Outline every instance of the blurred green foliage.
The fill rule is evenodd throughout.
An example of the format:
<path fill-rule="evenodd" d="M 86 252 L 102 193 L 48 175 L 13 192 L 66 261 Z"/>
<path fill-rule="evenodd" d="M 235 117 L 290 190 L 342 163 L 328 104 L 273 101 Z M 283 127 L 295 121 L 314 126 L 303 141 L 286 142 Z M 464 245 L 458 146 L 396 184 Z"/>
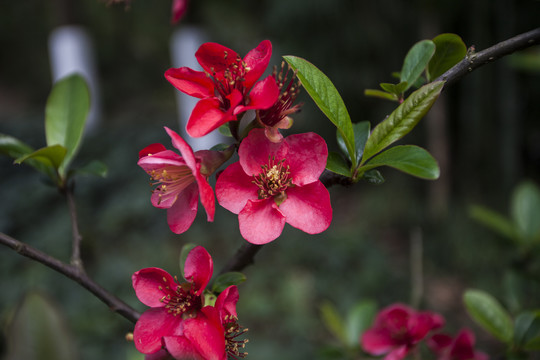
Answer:
<path fill-rule="evenodd" d="M 423 146 L 448 141 L 448 159 L 441 167 L 441 180 L 432 183 L 412 178 L 391 169 L 382 170 L 387 180 L 381 187 L 363 183 L 347 188 L 330 188 L 335 219 L 327 232 L 311 237 L 287 226 L 280 239 L 264 247 L 256 257 L 256 265 L 246 269 L 247 281 L 240 286 L 239 323 L 248 328 L 250 358 L 261 360 L 318 358 L 320 347 L 333 341 L 319 314 L 320 305 L 329 300 L 340 314 L 347 314 L 359 301 L 375 300 L 380 307 L 396 301 L 405 301 L 410 297 L 409 244 L 412 228 L 421 227 L 424 247 L 424 307 L 446 314 L 451 329 L 472 325 L 479 340 L 479 349 L 496 354 L 501 346 L 470 322 L 460 298 L 466 287 L 482 288 L 502 300 L 511 312 L 538 307 L 540 284 L 532 278 L 524 279 L 511 256 L 514 246 L 470 220 L 467 209 L 471 203 L 481 203 L 502 213 L 509 208 L 509 193 L 523 177 L 540 183 L 540 123 L 538 74 L 503 60 L 474 72 L 444 94 L 442 109 L 447 118 L 443 128 L 444 139 L 434 138 L 427 125 L 435 118 L 427 117 L 405 141 Z M 130 9 L 96 0 L 43 2 L 33 1 L 0 3 L 0 132 L 14 136 L 37 148 L 44 142 L 43 111 L 51 86 L 46 37 L 58 24 L 73 23 L 85 26 L 94 40 L 104 107 L 101 129 L 85 138 L 74 167 L 99 159 L 109 167 L 107 179 L 80 178 L 75 189 L 83 239 L 82 258 L 89 272 L 99 283 L 139 310 L 144 310 L 131 289 L 131 274 L 143 267 L 157 266 L 179 276 L 178 258 L 183 244 L 194 243 L 207 247 L 219 269 L 242 243 L 235 214 L 217 208 L 215 223 L 208 225 L 200 215 L 190 231 L 178 237 L 169 231 L 164 211 L 151 207 L 147 175 L 136 166 L 138 151 L 150 143 L 160 142 L 170 147 L 163 126 L 177 127 L 173 88 L 163 79 L 163 72 L 170 66 L 169 39 L 175 28 L 169 24 L 170 1 L 133 0 Z M 274 44 L 273 64 L 279 64 L 281 55 L 297 55 L 309 60 L 325 73 L 339 90 L 354 122 L 369 120 L 373 126 L 394 108 L 391 103 L 365 97 L 362 90 L 392 80 L 389 72 L 399 68 L 409 48 L 416 42 L 447 31 L 460 35 L 466 44 L 480 49 L 537 26 L 538 1 L 526 0 L 511 2 L 448 0 L 436 2 L 284 0 L 193 0 L 187 18 L 178 26 L 195 25 L 204 27 L 209 39 L 245 53 L 265 37 Z M 123 336 L 134 328 L 131 323 L 112 312 L 76 284 L 40 264 L 27 260 L 2 247 L 0 253 L 0 323 L 4 326 L 29 289 L 46 294 L 64 316 L 81 359 L 142 359 Z M 60 195 L 29 168 L 0 157 L 0 230 L 64 260 L 68 260 L 71 232 L 67 207 Z M 316 131 L 325 137 L 331 150 L 338 150 L 334 129 L 305 94 L 303 111 L 295 119 L 294 132 Z M 0 341 L 0 357 L 5 356 L 6 340 Z"/>

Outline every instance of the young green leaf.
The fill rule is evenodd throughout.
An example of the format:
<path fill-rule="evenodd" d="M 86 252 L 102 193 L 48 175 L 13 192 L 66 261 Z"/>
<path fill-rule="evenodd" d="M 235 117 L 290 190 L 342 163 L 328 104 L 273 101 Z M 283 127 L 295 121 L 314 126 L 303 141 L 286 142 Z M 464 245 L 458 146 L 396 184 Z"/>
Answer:
<path fill-rule="evenodd" d="M 15 159 L 21 158 L 34 152 L 33 148 L 21 141 L 11 136 L 4 134 L 0 133 L 0 153 L 11 157 Z M 29 165 L 33 167 L 37 170 L 49 176 L 50 177 L 54 178 L 55 171 L 53 167 L 47 163 L 47 164 L 33 158 L 29 158 L 25 160 L 25 164 Z"/>
<path fill-rule="evenodd" d="M 358 340 L 362 334 L 372 325 L 377 309 L 376 304 L 372 301 L 362 301 L 355 304 L 355 306 L 348 312 L 345 323 L 346 323 L 346 332 L 348 340 L 348 345 L 352 347 L 358 344 Z"/>
<path fill-rule="evenodd" d="M 365 89 L 364 91 L 364 95 L 367 96 L 380 98 L 393 101 L 398 101 L 399 99 L 397 95 L 383 91 L 375 89 Z"/>
<path fill-rule="evenodd" d="M 306 60 L 295 56 L 284 56 L 285 61 L 290 65 L 293 70 L 297 71 L 297 76 L 310 96 L 321 110 L 337 128 L 345 142 L 350 158 L 356 163 L 354 136 L 350 117 L 346 107 L 339 93 L 330 80 L 325 74 L 312 64 Z"/>
<path fill-rule="evenodd" d="M 219 275 L 214 281 L 212 287 L 212 292 L 216 293 L 220 293 L 224 291 L 228 287 L 232 285 L 238 285 L 242 283 L 246 280 L 246 276 L 240 272 L 229 272 Z"/>
<path fill-rule="evenodd" d="M 432 81 L 443 74 L 452 67 L 461 61 L 466 56 L 467 50 L 466 45 L 458 35 L 449 33 L 437 35 L 433 40 L 435 47 L 435 52 L 428 65 L 426 72 L 428 81 Z"/>
<path fill-rule="evenodd" d="M 401 82 L 405 82 L 408 84 L 405 90 L 409 89 L 417 80 L 425 69 L 429 62 L 435 52 L 435 44 L 430 40 L 422 40 L 413 45 L 405 57 L 400 76 Z"/>
<path fill-rule="evenodd" d="M 62 176 L 65 174 L 65 169 L 69 164 L 78 149 L 80 145 L 85 124 L 90 107 L 90 99 L 88 87 L 84 79 L 81 75 L 75 74 L 64 78 L 55 83 L 47 101 L 45 112 L 45 127 L 47 146 L 61 145 L 67 149 L 67 152 L 63 162 L 60 167 L 59 172 Z"/>
<path fill-rule="evenodd" d="M 369 160 L 366 164 L 359 168 L 360 171 L 366 171 L 381 166 L 389 166 L 406 173 L 420 178 L 432 180 L 437 179 L 440 174 L 440 170 L 436 161 L 429 152 L 422 148 L 412 145 L 399 145 L 391 148 L 381 153 Z"/>
<path fill-rule="evenodd" d="M 514 328 L 510 315 L 507 312 L 493 296 L 483 291 L 471 289 L 466 291 L 463 297 L 468 312 L 473 319 L 474 320 L 487 331 L 505 343 L 510 344 L 513 338 Z"/>
<path fill-rule="evenodd" d="M 16 159 L 13 163 L 20 164 L 30 159 L 33 159 L 40 162 L 46 166 L 50 166 L 57 170 L 60 166 L 66 155 L 67 149 L 60 145 L 55 145 L 42 148 Z"/>
<path fill-rule="evenodd" d="M 353 129 L 355 142 L 356 154 L 356 159 L 359 160 L 362 158 L 363 151 L 368 138 L 370 133 L 370 125 L 369 121 L 361 121 L 363 122 L 353 123 Z M 346 155 L 347 153 L 346 145 L 339 132 L 335 135 L 337 136 L 337 141 L 340 148 Z"/>
<path fill-rule="evenodd" d="M 328 153 L 326 169 L 333 172 L 347 177 L 351 177 L 351 171 L 350 167 L 339 153 L 335 152 L 330 152 Z"/>
<path fill-rule="evenodd" d="M 372 132 L 366 143 L 361 163 L 365 163 L 367 160 L 407 134 L 416 126 L 419 121 L 429 110 L 438 97 L 444 85 L 444 82 L 435 82 L 426 85 L 415 91 L 384 120 L 375 127 Z"/>
<path fill-rule="evenodd" d="M 518 236 L 515 225 L 505 216 L 485 207 L 477 205 L 474 205 L 469 208 L 469 214 L 473 219 L 494 231 L 507 238 L 516 241 L 518 238 Z"/>
<path fill-rule="evenodd" d="M 527 181 L 520 184 L 515 190 L 512 197 L 511 210 L 512 218 L 523 241 L 530 244 L 540 241 L 540 191 L 536 185 L 529 181 Z"/>
<path fill-rule="evenodd" d="M 514 341 L 517 347 L 526 350 L 540 350 L 540 311 L 528 311 L 520 314 L 516 317 L 515 326 Z"/>
<path fill-rule="evenodd" d="M 347 337 L 345 325 L 343 320 L 332 303 L 327 301 L 321 304 L 320 309 L 322 320 L 326 327 L 333 336 L 344 345 L 348 345 L 348 339 Z"/>

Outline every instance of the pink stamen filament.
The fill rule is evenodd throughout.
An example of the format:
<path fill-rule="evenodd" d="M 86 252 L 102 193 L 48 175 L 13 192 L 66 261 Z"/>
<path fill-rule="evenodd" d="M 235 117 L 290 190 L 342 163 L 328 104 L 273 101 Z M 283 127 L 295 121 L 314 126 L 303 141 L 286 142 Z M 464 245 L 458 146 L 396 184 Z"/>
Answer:
<path fill-rule="evenodd" d="M 192 171 L 188 166 L 184 165 L 185 166 L 167 166 L 157 170 L 153 170 L 148 172 L 151 178 L 151 185 L 156 186 L 155 191 L 159 192 L 159 200 L 158 205 L 163 200 L 171 197 L 175 197 L 188 186 L 195 181 Z"/>

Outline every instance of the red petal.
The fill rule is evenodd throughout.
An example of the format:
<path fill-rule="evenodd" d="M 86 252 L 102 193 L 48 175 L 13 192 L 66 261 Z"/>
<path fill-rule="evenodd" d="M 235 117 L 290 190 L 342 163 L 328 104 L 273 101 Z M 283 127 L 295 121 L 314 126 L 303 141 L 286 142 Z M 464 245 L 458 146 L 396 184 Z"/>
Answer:
<path fill-rule="evenodd" d="M 200 137 L 209 133 L 229 121 L 235 119 L 235 117 L 222 111 L 220 107 L 221 103 L 217 98 L 207 98 L 199 101 L 195 106 L 188 121 L 186 129 L 189 135 L 193 137 Z"/>
<path fill-rule="evenodd" d="M 325 186 L 319 181 L 303 186 L 288 188 L 286 192 L 287 198 L 280 206 L 279 208 L 286 218 L 286 222 L 292 226 L 301 230 L 309 234 L 317 234 L 326 230 L 330 225 L 332 218 L 332 210 L 329 193 Z"/>
<path fill-rule="evenodd" d="M 182 321 L 182 318 L 168 314 L 166 308 L 151 308 L 142 314 L 136 324 L 133 333 L 135 346 L 139 352 L 146 354 L 152 354 L 158 352 L 162 347 L 162 338 L 165 336 L 176 335 L 180 330 L 180 325 Z"/>
<path fill-rule="evenodd" d="M 171 68 L 166 71 L 164 75 L 167 80 L 177 89 L 191 96 L 202 98 L 214 96 L 214 83 L 212 79 L 208 77 L 206 73 L 200 71 L 196 71 L 186 67 L 179 68 Z"/>
<path fill-rule="evenodd" d="M 265 135 L 264 129 L 253 129 L 242 142 L 239 148 L 240 163 L 245 173 L 250 176 L 260 174 L 262 170 L 260 166 L 269 164 L 269 158 L 273 156 L 277 162 L 287 157 L 288 145 L 286 142 L 274 143 L 268 140 Z"/>
<path fill-rule="evenodd" d="M 231 316 L 237 317 L 236 305 L 239 299 L 239 295 L 237 287 L 235 285 L 231 285 L 218 295 L 215 305 L 215 309 L 216 307 L 220 313 L 220 319 L 224 319 L 226 315 L 227 316 L 233 315 Z"/>
<path fill-rule="evenodd" d="M 262 75 L 265 71 L 267 67 L 271 57 L 272 51 L 272 43 L 268 40 L 263 40 L 257 47 L 249 52 L 243 59 L 246 64 L 246 66 L 250 68 L 245 77 L 245 87 L 249 89 Z"/>
<path fill-rule="evenodd" d="M 184 332 L 185 336 L 198 351 L 202 355 L 205 360 L 226 360 L 225 347 L 225 341 L 224 330 L 220 323 L 206 316 L 206 310 L 210 310 L 215 312 L 215 308 L 211 307 L 203 307 L 203 313 L 199 313 L 196 318 L 187 319 L 184 323 Z"/>
<path fill-rule="evenodd" d="M 174 294 L 177 284 L 169 273 L 159 268 L 145 268 L 135 272 L 132 276 L 132 283 L 137 297 L 142 303 L 150 307 L 162 307 L 165 305 L 159 300 L 168 294 Z"/>
<path fill-rule="evenodd" d="M 392 349 L 398 345 L 394 340 L 389 332 L 385 329 L 372 328 L 365 331 L 361 337 L 361 345 L 364 351 L 372 355 L 379 355 L 387 353 Z"/>
<path fill-rule="evenodd" d="M 144 157 L 158 153 L 166 150 L 165 146 L 159 143 L 155 143 L 148 146 L 139 152 L 139 159 L 143 157 Z"/>
<path fill-rule="evenodd" d="M 169 352 L 175 359 L 194 360 L 205 360 L 197 350 L 193 344 L 184 336 L 165 336 L 163 339 L 165 346 Z"/>
<path fill-rule="evenodd" d="M 429 331 L 434 330 L 441 327 L 444 323 L 444 319 L 440 315 L 429 312 L 421 312 L 412 316 L 409 320 L 409 327 L 411 335 L 415 341 L 420 341 L 427 335 Z"/>
<path fill-rule="evenodd" d="M 403 345 L 391 351 L 384 359 L 385 360 L 401 360 L 405 358 L 409 352 L 411 350 L 405 345 Z"/>
<path fill-rule="evenodd" d="M 264 200 L 249 200 L 244 208 L 239 214 L 239 226 L 242 236 L 249 242 L 256 244 L 265 244 L 274 240 L 281 234 L 285 223 L 285 217 L 278 208 L 273 199 L 269 198 Z"/>
<path fill-rule="evenodd" d="M 227 167 L 218 178 L 216 184 L 216 196 L 221 206 L 234 213 L 237 214 L 244 208 L 248 200 L 254 200 L 258 198 L 257 190 L 258 188 L 253 182 L 253 177 L 246 175 L 239 162 L 235 162 Z"/>
<path fill-rule="evenodd" d="M 244 106 L 239 106 L 234 109 L 234 114 L 237 115 L 241 112 L 253 109 L 259 109 L 261 110 L 270 108 L 277 100 L 279 96 L 279 89 L 274 78 L 272 76 L 268 76 L 267 78 L 260 82 L 256 83 L 249 94 L 249 101 L 248 105 Z"/>
<path fill-rule="evenodd" d="M 146 354 L 144 359 L 147 360 L 171 360 L 173 359 L 169 353 L 164 349 L 162 349 L 157 352 L 152 354 Z"/>
<path fill-rule="evenodd" d="M 186 141 L 182 137 L 172 130 L 167 127 L 164 127 L 167 133 L 171 138 L 173 146 L 179 150 L 185 162 L 189 167 L 192 171 L 194 173 L 197 171 L 196 160 L 192 149 Z"/>
<path fill-rule="evenodd" d="M 438 354 L 439 354 L 445 350 L 452 342 L 452 337 L 448 335 L 444 334 L 436 334 L 426 340 L 426 342 L 429 348 L 434 352 Z"/>
<path fill-rule="evenodd" d="M 174 24 L 178 22 L 185 14 L 187 12 L 188 4 L 188 0 L 173 0 L 172 7 L 172 12 L 171 23 Z"/>
<path fill-rule="evenodd" d="M 186 164 L 183 158 L 173 151 L 169 150 L 165 150 L 154 154 L 150 156 L 145 156 L 140 158 L 137 164 L 143 168 L 146 172 L 150 172 L 153 170 L 157 170 L 161 169 L 166 166 L 185 166 Z M 145 151 L 148 148 L 144 148 L 141 152 Z"/>
<path fill-rule="evenodd" d="M 323 138 L 313 132 L 308 133 L 298 134 L 287 136 L 285 141 L 289 146 L 288 164 L 290 168 L 292 178 L 295 185 L 304 185 L 318 180 L 326 166 L 328 151 L 327 146 Z"/>
<path fill-rule="evenodd" d="M 456 337 L 453 344 L 450 354 L 453 358 L 461 360 L 473 359 L 475 358 L 474 345 L 475 342 L 474 335 L 471 331 L 467 329 L 462 329 Z"/>
<path fill-rule="evenodd" d="M 199 63 L 205 71 L 219 80 L 224 79 L 224 71 L 230 66 L 237 61 L 238 55 L 236 52 L 222 45 L 215 43 L 205 43 L 200 46 L 195 55 Z"/>
<path fill-rule="evenodd" d="M 199 192 L 198 191 L 198 187 L 196 183 L 192 183 L 180 193 L 173 205 L 167 210 L 167 221 L 170 228 L 175 234 L 180 234 L 188 230 L 194 220 L 197 213 Z"/>
<path fill-rule="evenodd" d="M 196 295 L 201 295 L 209 281 L 213 272 L 213 262 L 209 253 L 201 246 L 197 246 L 190 251 L 186 259 L 184 267 L 184 277 L 193 284 Z"/>

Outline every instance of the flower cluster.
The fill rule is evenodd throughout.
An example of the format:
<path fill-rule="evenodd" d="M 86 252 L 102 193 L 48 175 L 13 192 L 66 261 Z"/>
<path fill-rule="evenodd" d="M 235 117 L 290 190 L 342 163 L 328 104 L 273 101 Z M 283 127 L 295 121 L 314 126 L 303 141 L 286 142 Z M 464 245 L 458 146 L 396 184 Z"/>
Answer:
<path fill-rule="evenodd" d="M 134 273 L 132 277 L 133 288 L 139 300 L 150 308 L 142 314 L 135 326 L 133 337 L 136 349 L 146 355 L 146 359 L 167 359 L 171 357 L 175 359 L 210 359 L 225 360 L 229 356 L 236 358 L 244 357 L 247 353 L 243 352 L 246 341 L 236 339 L 246 331 L 238 325 L 236 307 L 239 297 L 237 287 L 232 284 L 219 294 L 214 304 L 206 304 L 203 293 L 212 275 L 213 269 L 213 261 L 207 251 L 199 245 L 190 251 L 185 262 L 184 271 L 185 282 L 179 282 L 167 272 L 158 268 L 145 268 Z"/>
<path fill-rule="evenodd" d="M 361 346 L 365 352 L 376 356 L 385 355 L 384 360 L 401 360 L 411 353 L 418 351 L 418 346 L 421 341 L 426 340 L 427 345 L 435 354 L 438 360 L 487 360 L 487 355 L 474 350 L 474 335 L 469 329 L 464 329 L 454 338 L 445 334 L 437 334 L 431 335 L 432 332 L 441 328 L 445 322 L 441 315 L 426 311 L 420 312 L 402 304 L 393 304 L 382 310 L 377 314 L 373 327 L 364 332 L 360 339 Z"/>

